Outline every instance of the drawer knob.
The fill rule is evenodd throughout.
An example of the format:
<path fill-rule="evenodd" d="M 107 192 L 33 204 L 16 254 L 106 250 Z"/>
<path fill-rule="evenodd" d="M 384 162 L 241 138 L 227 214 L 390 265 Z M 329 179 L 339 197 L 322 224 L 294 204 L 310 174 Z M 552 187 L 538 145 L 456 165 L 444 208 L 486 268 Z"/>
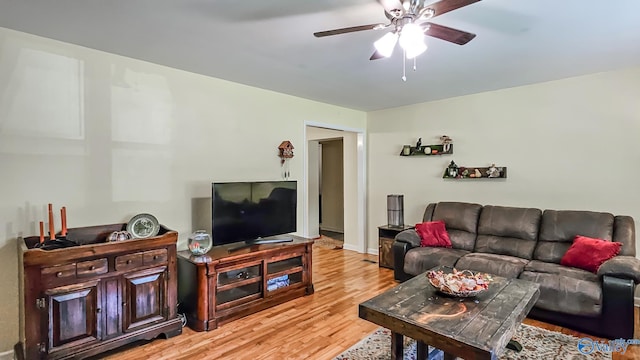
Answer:
<path fill-rule="evenodd" d="M 57 272 L 56 275 L 56 277 L 62 277 L 63 275 L 63 273 L 61 272 Z"/>
<path fill-rule="evenodd" d="M 158 259 L 158 255 L 154 255 L 153 258 L 153 260 L 157 260 Z"/>
<path fill-rule="evenodd" d="M 94 266 L 90 266 L 89 270 L 94 270 L 97 268 Z"/>
<path fill-rule="evenodd" d="M 131 260 L 126 260 L 126 264 L 131 264 Z"/>

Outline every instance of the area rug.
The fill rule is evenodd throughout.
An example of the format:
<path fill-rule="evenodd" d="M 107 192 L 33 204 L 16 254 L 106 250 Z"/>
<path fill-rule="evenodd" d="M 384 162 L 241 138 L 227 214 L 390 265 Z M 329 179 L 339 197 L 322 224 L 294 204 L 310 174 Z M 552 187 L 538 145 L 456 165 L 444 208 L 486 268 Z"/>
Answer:
<path fill-rule="evenodd" d="M 513 338 L 522 344 L 523 348 L 521 353 L 508 349 L 498 358 L 504 360 L 536 360 L 540 359 L 551 360 L 575 360 L 580 359 L 611 360 L 611 353 L 606 353 L 595 351 L 588 355 L 583 354 L 578 351 L 578 342 L 580 338 L 527 325 L 521 324 Z M 391 358 L 390 354 L 391 334 L 388 329 L 380 328 L 373 333 L 333 359 L 336 360 L 387 360 Z M 404 359 L 416 360 L 416 344 L 415 340 L 404 337 Z M 429 352 L 429 359 L 442 359 L 442 352 L 434 351 L 430 347 Z"/>
<path fill-rule="evenodd" d="M 324 248 L 337 250 L 338 249 L 342 249 L 343 247 L 343 241 L 337 240 L 321 234 L 320 238 L 314 240 L 314 245 Z"/>

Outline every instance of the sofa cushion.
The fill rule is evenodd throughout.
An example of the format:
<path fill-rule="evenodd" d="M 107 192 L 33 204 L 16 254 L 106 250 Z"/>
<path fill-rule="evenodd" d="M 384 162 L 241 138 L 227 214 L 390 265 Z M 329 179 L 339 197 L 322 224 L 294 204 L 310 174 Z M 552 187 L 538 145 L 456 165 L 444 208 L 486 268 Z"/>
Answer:
<path fill-rule="evenodd" d="M 452 246 L 449 236 L 446 229 L 445 223 L 442 221 L 432 221 L 430 222 L 425 222 L 416 224 L 415 228 L 421 239 L 420 246 L 443 247 L 451 248 Z"/>
<path fill-rule="evenodd" d="M 533 208 L 524 208 L 493 206 L 486 205 L 483 209 L 480 215 L 478 226 L 478 236 L 476 241 L 475 252 L 499 254 L 513 256 L 528 259 L 532 258 L 538 235 L 538 230 L 542 214 L 541 210 Z"/>
<path fill-rule="evenodd" d="M 559 264 L 562 257 L 570 247 L 575 236 L 579 235 L 611 241 L 613 233 L 614 216 L 609 213 L 593 212 L 589 211 L 551 210 L 545 210 L 543 213 L 540 228 L 539 239 L 533 254 L 533 259 L 555 263 Z"/>
<path fill-rule="evenodd" d="M 540 284 L 540 296 L 535 306 L 547 310 L 582 316 L 600 316 L 602 307 L 602 292 L 600 283 L 596 275 L 585 270 L 563 266 L 558 264 L 549 263 L 532 260 L 525 268 L 519 278 Z"/>
<path fill-rule="evenodd" d="M 478 204 L 459 202 L 438 202 L 433 210 L 432 221 L 436 221 L 441 220 L 445 222 L 453 248 L 471 251 L 474 249 L 477 231 L 477 225 L 480 213 L 482 209 L 482 205 Z"/>
<path fill-rule="evenodd" d="M 622 243 L 608 241 L 586 237 L 578 235 L 571 246 L 561 259 L 560 265 L 578 268 L 589 271 L 595 274 L 603 263 L 617 255 L 620 251 Z"/>
<path fill-rule="evenodd" d="M 532 260 L 525 267 L 523 271 L 543 273 L 566 276 L 571 278 L 588 281 L 597 282 L 599 281 L 597 275 L 587 271 L 581 269 L 563 266 L 558 264 L 545 262 L 542 261 Z"/>
<path fill-rule="evenodd" d="M 419 247 L 409 250 L 407 253 L 404 260 L 404 272 L 411 275 L 418 275 L 434 267 L 442 265 L 453 267 L 460 257 L 469 253 L 469 251 L 463 250 L 438 247 Z"/>
<path fill-rule="evenodd" d="M 517 278 L 523 270 L 526 265 L 529 261 L 521 258 L 504 255 L 481 253 L 471 253 L 461 257 L 455 265 L 458 270 L 468 270 L 484 272 L 508 278 Z"/>

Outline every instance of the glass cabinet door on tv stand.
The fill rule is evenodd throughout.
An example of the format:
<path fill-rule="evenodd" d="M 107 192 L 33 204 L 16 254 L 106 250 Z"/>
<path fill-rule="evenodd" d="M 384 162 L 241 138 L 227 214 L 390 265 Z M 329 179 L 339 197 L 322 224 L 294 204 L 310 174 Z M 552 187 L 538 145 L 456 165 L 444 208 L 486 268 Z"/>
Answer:
<path fill-rule="evenodd" d="M 216 310 L 221 311 L 246 302 L 260 298 L 262 293 L 262 261 L 252 261 L 254 262 L 227 267 L 218 268 L 216 288 Z"/>

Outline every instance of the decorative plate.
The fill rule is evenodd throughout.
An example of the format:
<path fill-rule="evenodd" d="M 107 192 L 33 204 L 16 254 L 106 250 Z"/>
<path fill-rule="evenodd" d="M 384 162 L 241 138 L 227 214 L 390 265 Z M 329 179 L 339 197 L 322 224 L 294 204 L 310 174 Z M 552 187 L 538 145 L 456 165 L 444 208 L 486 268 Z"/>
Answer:
<path fill-rule="evenodd" d="M 468 270 L 459 271 L 454 268 L 452 273 L 445 273 L 442 271 L 428 271 L 426 275 L 428 277 L 430 284 L 440 292 L 444 294 L 456 297 L 473 297 L 488 289 L 489 284 L 492 279 L 490 275 L 482 273 L 474 273 Z"/>
<path fill-rule="evenodd" d="M 155 236 L 159 233 L 160 227 L 158 220 L 154 216 L 150 214 L 143 213 L 133 216 L 127 224 L 126 230 L 133 235 L 134 238 L 146 238 Z"/>

